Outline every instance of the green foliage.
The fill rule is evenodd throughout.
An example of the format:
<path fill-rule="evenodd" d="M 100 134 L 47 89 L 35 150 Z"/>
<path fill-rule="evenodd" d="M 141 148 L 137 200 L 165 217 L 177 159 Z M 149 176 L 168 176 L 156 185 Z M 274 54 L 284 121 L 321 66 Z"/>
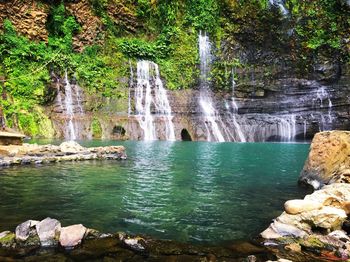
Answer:
<path fill-rule="evenodd" d="M 102 134 L 102 130 L 100 122 L 99 123 L 98 119 L 93 119 L 91 126 L 93 138 L 101 138 Z"/>
<path fill-rule="evenodd" d="M 95 13 L 100 16 L 101 16 L 101 17 L 105 15 L 105 12 L 108 4 L 108 0 L 90 0 L 90 2 L 93 8 Z"/>
<path fill-rule="evenodd" d="M 86 48 L 82 54 L 75 54 L 73 57 L 75 63 L 74 70 L 76 74 L 78 82 L 91 94 L 95 94 L 97 93 L 104 97 L 121 97 L 123 94 L 120 89 L 126 88 L 126 83 L 123 84 L 120 79 L 128 76 L 128 72 L 125 67 L 121 66 L 127 61 L 122 55 L 121 53 L 113 52 L 104 54 L 100 47 L 94 46 Z"/>
<path fill-rule="evenodd" d="M 163 59 L 157 59 L 156 61 L 160 66 L 162 74 L 167 82 L 167 88 L 172 89 L 180 89 L 189 88 L 194 85 L 199 74 L 197 67 L 198 61 L 197 35 L 193 32 L 179 32 L 178 35 L 171 38 L 171 42 L 174 43 L 170 45 L 171 52 L 167 58 Z"/>
<path fill-rule="evenodd" d="M 346 49 L 341 39 L 347 36 L 350 25 L 349 17 L 350 13 L 349 8 L 346 4 L 346 1 L 341 0 L 327 1 L 329 0 L 311 1 L 304 1 L 288 0 L 287 5 L 292 11 L 292 13 L 296 26 L 297 39 L 302 51 L 304 55 L 308 53 L 308 50 L 315 51 L 326 50 L 331 53 L 337 53 L 342 52 Z M 343 56 L 348 54 L 343 53 Z"/>
<path fill-rule="evenodd" d="M 209 32 L 215 32 L 215 31 L 219 25 L 220 17 L 219 6 L 218 1 L 214 0 L 186 0 L 186 12 L 187 10 L 186 18 L 187 22 L 191 25 L 200 30 L 205 30 Z"/>
<path fill-rule="evenodd" d="M 85 47 L 82 53 L 74 52 L 73 38 L 81 29 L 77 21 L 65 8 L 65 1 L 56 1 L 51 7 L 47 25 L 49 36 L 48 43 L 30 41 L 26 38 L 18 35 L 9 20 L 4 21 L 3 32 L 0 36 L 0 75 L 4 75 L 7 80 L 4 87 L 10 99 L 1 102 L 8 124 L 18 126 L 30 134 L 38 134 L 42 132 L 36 123 L 46 121 L 37 106 L 47 104 L 52 98 L 47 87 L 50 83 L 50 71 L 62 74 L 67 68 L 70 75 L 74 74 L 85 92 L 104 98 L 114 98 L 125 97 L 125 91 L 128 86 L 129 62 L 142 59 L 151 60 L 159 64 L 162 77 L 169 89 L 192 88 L 198 79 L 198 30 L 208 31 L 217 50 L 215 54 L 216 59 L 212 66 L 212 82 L 217 89 L 231 88 L 232 78 L 232 68 L 242 67 L 235 50 L 252 50 L 256 53 L 267 50 L 280 54 L 289 53 L 298 59 L 307 61 L 321 52 L 329 52 L 331 56 L 340 54 L 342 58 L 349 56 L 346 42 L 350 20 L 349 9 L 344 0 L 312 0 L 308 1 L 286 0 L 286 4 L 291 16 L 286 20 L 277 9 L 269 8 L 268 0 L 239 1 L 235 0 L 181 0 L 177 1 L 161 0 L 89 0 L 96 15 L 100 16 L 103 23 L 106 37 L 102 46 Z M 117 4 L 127 8 L 125 21 L 118 23 L 115 18 L 108 15 L 111 4 Z M 138 23 L 132 20 L 131 30 L 127 30 L 128 16 L 137 17 Z M 295 30 L 289 35 L 285 33 L 291 28 Z"/>
<path fill-rule="evenodd" d="M 130 58 L 147 59 L 154 60 L 158 57 L 164 57 L 164 51 L 167 47 L 157 42 L 149 42 L 142 39 L 136 38 L 126 38 L 118 40 L 117 44 L 121 52 Z"/>
<path fill-rule="evenodd" d="M 65 7 L 63 3 L 52 8 L 51 13 L 48 19 L 47 28 L 50 33 L 49 40 L 49 48 L 58 50 L 62 53 L 71 53 L 73 50 L 72 41 L 73 35 L 79 31 L 80 27 L 73 16 L 69 16 L 66 12 Z"/>

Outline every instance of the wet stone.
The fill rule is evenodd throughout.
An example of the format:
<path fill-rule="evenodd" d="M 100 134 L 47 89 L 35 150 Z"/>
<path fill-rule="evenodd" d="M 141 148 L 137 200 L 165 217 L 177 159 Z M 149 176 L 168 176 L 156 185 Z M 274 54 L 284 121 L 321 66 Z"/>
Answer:
<path fill-rule="evenodd" d="M 61 225 L 59 221 L 55 219 L 47 218 L 46 218 L 36 225 L 37 232 L 39 236 L 40 240 L 42 246 L 57 246 L 60 233 L 61 229 Z"/>

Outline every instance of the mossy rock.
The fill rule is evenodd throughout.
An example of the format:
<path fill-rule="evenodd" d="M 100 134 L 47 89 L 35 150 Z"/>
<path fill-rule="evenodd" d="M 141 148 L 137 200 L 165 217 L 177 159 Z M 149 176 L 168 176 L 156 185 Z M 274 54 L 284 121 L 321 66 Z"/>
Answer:
<path fill-rule="evenodd" d="M 4 247 L 7 248 L 11 247 L 15 245 L 15 234 L 11 232 L 9 232 L 4 235 L 4 236 L 0 238 L 0 247 Z"/>
<path fill-rule="evenodd" d="M 310 237 L 300 243 L 300 245 L 301 245 L 305 247 L 321 249 L 325 248 L 326 245 L 315 236 L 310 236 Z"/>

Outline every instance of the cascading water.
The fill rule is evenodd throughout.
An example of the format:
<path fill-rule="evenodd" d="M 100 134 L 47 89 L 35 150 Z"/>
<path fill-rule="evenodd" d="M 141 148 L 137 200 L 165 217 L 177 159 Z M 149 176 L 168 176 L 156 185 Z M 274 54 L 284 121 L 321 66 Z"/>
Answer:
<path fill-rule="evenodd" d="M 67 138 L 71 140 L 75 140 L 76 139 L 76 135 L 75 128 L 73 122 L 74 115 L 73 106 L 73 94 L 71 85 L 69 81 L 67 71 L 65 73 L 65 97 L 64 102 L 66 110 L 66 113 L 68 117 L 68 126 L 67 124 L 68 129 L 66 131 L 68 132 L 65 134 L 65 138 Z"/>
<path fill-rule="evenodd" d="M 210 71 L 210 64 L 212 60 L 211 53 L 211 44 L 209 38 L 205 32 L 204 33 L 200 32 L 199 35 L 199 43 L 200 65 L 200 92 L 199 105 L 201 106 L 202 112 L 204 116 L 204 124 L 207 130 L 207 140 L 210 141 L 225 142 L 224 137 L 220 130 L 219 126 L 217 122 L 222 122 L 219 117 L 215 108 L 212 101 L 208 78 Z"/>
<path fill-rule="evenodd" d="M 318 106 L 321 110 L 328 107 L 327 114 L 325 114 L 321 112 L 320 119 L 321 119 L 319 128 L 321 132 L 322 131 L 328 130 L 332 128 L 333 117 L 332 116 L 332 109 L 333 105 L 331 100 L 330 95 L 324 86 L 320 86 L 317 90 L 316 93 L 316 98 L 313 99 L 313 107 L 316 109 Z M 325 106 L 324 101 L 327 101 L 327 104 Z"/>
<path fill-rule="evenodd" d="M 132 115 L 131 114 L 131 88 L 133 87 L 134 75 L 133 68 L 131 62 L 132 61 L 129 61 L 130 73 L 130 77 L 128 93 L 128 116 Z"/>
<path fill-rule="evenodd" d="M 231 104 L 232 112 L 229 112 L 233 127 L 237 134 L 238 139 L 234 137 L 233 136 L 234 141 L 242 142 L 246 142 L 246 138 L 245 137 L 242 129 L 239 123 L 237 122 L 236 115 L 238 115 L 238 104 L 236 103 L 234 94 L 236 85 L 235 77 L 234 73 L 234 69 L 232 69 L 232 99 Z"/>
<path fill-rule="evenodd" d="M 284 1 L 282 0 L 269 0 L 269 2 L 270 6 L 274 6 L 278 7 L 280 11 L 283 16 L 287 16 L 289 13 L 289 12 L 285 6 Z"/>
<path fill-rule="evenodd" d="M 157 140 L 158 138 L 156 131 L 156 124 L 154 120 L 154 117 L 162 119 L 165 124 L 165 137 L 167 141 L 175 141 L 175 135 L 174 126 L 172 122 L 173 115 L 172 117 L 171 108 L 167 96 L 166 91 L 161 80 L 158 65 L 152 62 L 143 60 L 137 63 L 137 85 L 135 89 L 135 107 L 137 120 L 144 133 L 144 140 Z M 152 106 L 154 106 L 155 115 L 152 114 Z"/>
<path fill-rule="evenodd" d="M 157 114 L 163 115 L 165 118 L 166 135 L 166 139 L 170 141 L 175 141 L 175 135 L 174 126 L 172 120 L 173 116 L 172 115 L 171 109 L 167 96 L 166 90 L 163 85 L 163 83 L 160 77 L 159 68 L 157 64 L 153 63 L 151 64 L 153 65 L 155 72 L 155 106 Z"/>
<path fill-rule="evenodd" d="M 293 141 L 296 135 L 296 120 L 295 115 L 291 114 L 293 115 L 284 116 L 284 118 L 280 118 L 279 126 L 279 130 L 278 134 L 280 137 L 282 141 Z"/>
<path fill-rule="evenodd" d="M 64 93 L 60 90 L 58 91 L 56 100 L 60 107 L 60 110 L 62 114 L 66 115 L 65 122 L 66 127 L 63 127 L 64 133 L 64 138 L 67 140 L 75 140 L 80 137 L 80 125 L 77 119 L 77 115 L 83 115 L 84 113 L 82 102 L 82 98 L 81 91 L 80 87 L 76 84 L 71 84 L 69 80 L 67 70 L 64 77 Z M 58 83 L 58 90 L 59 88 L 59 81 Z"/>

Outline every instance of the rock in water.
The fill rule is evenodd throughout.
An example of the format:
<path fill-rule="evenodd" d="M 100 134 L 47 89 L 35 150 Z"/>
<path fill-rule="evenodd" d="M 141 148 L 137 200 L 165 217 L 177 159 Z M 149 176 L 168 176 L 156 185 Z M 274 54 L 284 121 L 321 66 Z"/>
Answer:
<path fill-rule="evenodd" d="M 82 224 L 77 224 L 79 225 L 72 225 L 67 227 L 63 227 L 61 228 L 61 232 L 59 240 L 61 246 L 66 247 L 74 247 L 80 244 L 87 230 Z"/>
<path fill-rule="evenodd" d="M 5 231 L 0 233 L 0 247 L 3 247 L 8 248 L 14 245 L 15 243 L 15 234 L 9 231 Z"/>
<path fill-rule="evenodd" d="M 61 228 L 61 224 L 58 220 L 49 218 L 47 218 L 39 222 L 36 226 L 37 232 L 42 246 L 55 246 L 58 244 L 58 240 L 60 235 Z"/>
<path fill-rule="evenodd" d="M 69 154 L 73 154 L 85 151 L 85 148 L 78 144 L 77 142 L 73 141 L 69 141 L 61 143 L 59 147 L 60 147 L 61 152 Z"/>
<path fill-rule="evenodd" d="M 328 131 L 316 134 L 312 142 L 308 158 L 300 175 L 299 182 L 303 184 L 307 184 L 312 186 L 316 189 L 324 184 L 339 183 L 350 183 L 350 158 L 348 157 L 350 154 L 350 131 Z"/>
<path fill-rule="evenodd" d="M 29 220 L 27 221 L 26 221 L 17 226 L 15 231 L 16 235 L 16 240 L 22 241 L 26 241 L 29 238 L 30 234 L 31 228 L 35 226 L 40 222 L 38 221 L 33 220 Z"/>

